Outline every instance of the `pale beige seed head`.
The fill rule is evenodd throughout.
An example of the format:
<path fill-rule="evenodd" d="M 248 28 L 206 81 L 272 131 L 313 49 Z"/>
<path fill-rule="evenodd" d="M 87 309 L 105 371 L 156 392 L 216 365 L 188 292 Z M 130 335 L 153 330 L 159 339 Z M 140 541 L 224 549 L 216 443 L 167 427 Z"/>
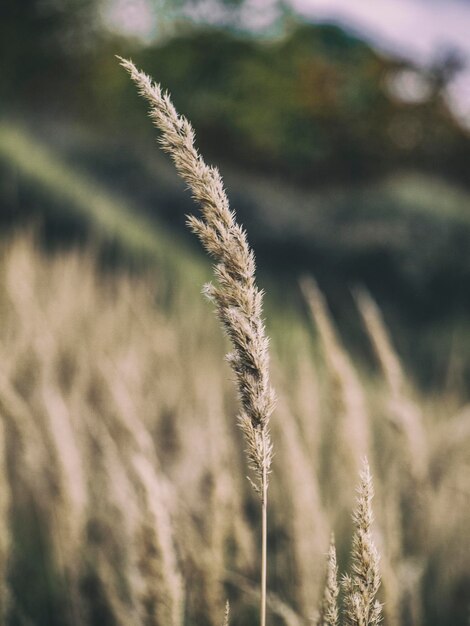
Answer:
<path fill-rule="evenodd" d="M 159 141 L 163 149 L 170 154 L 179 174 L 188 185 L 195 200 L 200 205 L 201 217 L 188 216 L 188 226 L 199 238 L 206 251 L 214 260 L 214 269 L 217 285 L 207 285 L 204 292 L 215 304 L 218 317 L 233 346 L 233 351 L 226 357 L 235 373 L 242 408 L 239 421 L 247 442 L 247 454 L 256 479 L 254 485 L 259 491 L 269 472 L 272 456 L 272 449 L 268 427 L 269 419 L 274 407 L 275 397 L 269 381 L 269 366 L 268 343 L 262 318 L 262 293 L 257 287 L 255 281 L 255 260 L 242 227 L 236 223 L 235 214 L 230 210 L 227 196 L 218 170 L 206 164 L 195 147 L 194 131 L 186 118 L 177 113 L 168 95 L 146 75 L 138 70 L 132 62 L 120 58 L 121 65 L 129 72 L 140 93 L 150 103 L 150 117 L 161 133 Z"/>
<path fill-rule="evenodd" d="M 361 472 L 356 505 L 353 517 L 355 529 L 351 554 L 351 567 L 352 573 L 343 577 L 342 583 L 344 594 L 345 626 L 376 626 L 382 621 L 382 606 L 376 598 L 381 582 L 379 566 L 379 555 L 373 540 L 372 533 L 373 514 L 372 509 L 372 501 L 374 494 L 372 480 L 367 459 L 364 459 L 363 468 Z"/>

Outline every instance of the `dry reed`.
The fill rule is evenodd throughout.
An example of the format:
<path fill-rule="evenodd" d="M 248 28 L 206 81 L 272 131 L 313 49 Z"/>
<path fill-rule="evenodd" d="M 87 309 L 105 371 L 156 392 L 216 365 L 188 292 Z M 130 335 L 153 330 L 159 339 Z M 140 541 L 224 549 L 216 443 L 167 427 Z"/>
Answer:
<path fill-rule="evenodd" d="M 370 438 L 367 405 L 363 388 L 349 356 L 341 343 L 328 310 L 326 301 L 314 280 L 309 277 L 304 277 L 301 281 L 301 287 L 311 313 L 312 319 L 317 326 L 321 342 L 323 355 L 332 379 L 332 399 L 335 403 L 335 413 L 342 419 L 341 430 L 344 439 L 341 443 L 341 452 L 344 456 L 343 465 L 347 464 L 347 473 L 355 476 L 360 471 L 362 459 L 370 453 Z"/>
<path fill-rule="evenodd" d="M 68 511 L 58 507 L 58 489 L 68 489 L 49 434 L 50 423 L 42 397 L 45 386 L 62 400 L 48 403 L 55 420 L 68 420 L 86 475 L 85 535 L 79 562 L 69 563 L 80 583 L 83 614 L 97 619 L 99 609 L 115 624 L 142 626 L 150 605 L 184 605 L 185 619 L 192 623 L 217 625 L 222 621 L 224 596 L 231 595 L 231 624 L 253 623 L 253 609 L 261 590 L 253 582 L 253 500 L 241 470 L 243 455 L 235 424 L 236 403 L 226 373 L 217 366 L 223 354 L 215 319 L 204 319 L 203 306 L 197 302 L 192 322 L 180 323 L 191 305 L 181 292 L 169 311 L 160 305 L 159 282 L 99 273 L 89 260 L 75 253 L 48 258 L 23 238 L 9 245 L 0 262 L 0 305 L 4 313 L 0 336 L 0 412 L 5 428 L 8 471 L 5 475 L 11 492 L 12 519 L 21 523 L 7 524 L 16 548 L 8 553 L 14 584 L 9 608 L 13 619 L 40 622 L 38 608 L 28 605 L 28 598 L 46 597 L 52 587 L 30 579 L 16 547 L 22 543 L 21 524 L 38 525 L 42 545 L 56 546 L 58 524 L 66 535 Z M 385 624 L 421 625 L 432 610 L 441 624 L 461 625 L 464 610 L 461 593 L 470 561 L 469 549 L 462 540 L 468 525 L 468 411 L 447 420 L 445 398 L 436 397 L 431 416 L 429 405 L 424 423 L 429 446 L 431 496 L 424 511 L 430 523 L 409 525 L 415 511 L 407 509 L 407 449 L 381 419 L 373 425 L 371 447 L 377 493 L 377 514 L 381 554 Z M 323 519 L 324 535 L 334 526 L 341 561 L 351 532 L 342 525 L 338 511 L 345 512 L 345 490 L 335 491 L 334 473 L 338 457 L 331 458 L 317 432 L 333 428 L 329 413 L 315 407 L 328 405 L 331 389 L 318 358 L 315 363 L 306 348 L 300 361 L 297 354 L 275 359 L 281 399 L 273 434 L 278 458 L 270 492 L 273 525 L 270 531 L 271 594 L 266 598 L 273 621 L 298 626 L 308 623 L 312 599 L 321 596 L 316 570 L 326 546 L 317 543 L 316 520 Z M 167 527 L 169 561 L 184 589 L 168 581 L 159 583 L 164 561 L 144 562 L 149 531 L 156 547 L 165 540 L 163 527 Z M 148 500 L 133 461 L 136 454 L 144 459 L 158 485 L 150 496 L 164 517 L 162 527 L 148 508 Z M 56 551 L 48 549 L 48 557 L 60 582 L 61 600 L 49 600 L 62 624 L 72 624 L 72 614 L 64 609 L 64 597 L 70 593 L 69 581 L 63 581 Z M 390 394 L 387 385 L 366 388 L 369 415 L 386 416 Z M 320 456 L 324 459 L 320 495 L 316 481 Z M 48 326 L 47 350 L 39 350 L 38 337 L 43 335 Z M 84 284 L 79 300 L 69 285 Z M 19 585 L 17 571 L 23 577 L 28 590 Z M 333 492 L 329 509 L 324 505 L 328 494 Z M 423 548 L 420 536 L 425 530 L 428 538 Z M 17 313 L 20 302 L 30 312 Z M 18 261 L 19 276 L 10 265 Z"/>
<path fill-rule="evenodd" d="M 223 626 L 229 626 L 230 610 L 230 605 L 228 599 L 226 602 L 224 615 Z"/>
<path fill-rule="evenodd" d="M 120 59 L 121 64 L 129 73 L 140 93 L 150 103 L 150 118 L 161 132 L 160 143 L 163 149 L 170 154 L 180 175 L 190 188 L 194 198 L 201 208 L 202 219 L 188 216 L 188 226 L 199 238 L 206 251 L 215 261 L 214 272 L 219 286 L 206 285 L 205 295 L 215 303 L 218 317 L 233 346 L 233 352 L 226 356 L 235 374 L 242 407 L 239 422 L 247 443 L 247 453 L 254 475 L 253 486 L 261 497 L 262 519 L 261 596 L 260 619 L 261 626 L 265 626 L 266 617 L 267 505 L 268 480 L 272 457 L 272 448 L 268 424 L 275 402 L 275 396 L 269 382 L 269 366 L 268 343 L 262 318 L 262 293 L 255 284 L 255 261 L 244 231 L 237 223 L 228 201 L 219 172 L 216 168 L 207 166 L 195 147 L 194 131 L 186 118 L 176 112 L 168 94 L 164 94 L 159 86 L 127 60 Z"/>
<path fill-rule="evenodd" d="M 322 566 L 319 556 L 324 553 L 328 542 L 328 522 L 324 511 L 315 463 L 312 462 L 310 450 L 305 447 L 300 430 L 293 415 L 288 410 L 284 399 L 281 395 L 277 412 L 279 418 L 276 423 L 273 433 L 282 444 L 278 451 L 278 464 L 279 470 L 275 475 L 275 481 L 282 493 L 286 494 L 283 521 L 290 540 L 292 553 L 298 578 L 295 593 L 301 614 L 306 616 L 313 615 L 318 603 L 318 592 L 322 577 Z"/>
<path fill-rule="evenodd" d="M 345 621 L 345 626 L 377 626 L 382 618 L 382 606 L 376 598 L 381 582 L 379 567 L 379 555 L 373 540 L 371 527 L 373 522 L 372 501 L 374 493 L 369 467 L 365 459 L 358 490 L 357 505 L 353 515 L 355 530 L 353 537 L 351 566 L 352 574 L 343 576 L 342 585 L 344 593 Z"/>
<path fill-rule="evenodd" d="M 316 371 L 307 350 L 298 365 L 299 377 L 279 358 L 279 379 L 285 381 L 278 422 L 273 432 L 280 461 L 269 502 L 282 526 L 272 528 L 273 573 L 282 592 L 266 594 L 267 487 L 271 458 L 271 442 L 268 426 L 274 398 L 269 382 L 267 341 L 261 317 L 262 295 L 254 281 L 254 258 L 230 208 L 218 172 L 206 165 L 194 147 L 194 135 L 189 123 L 175 112 L 168 97 L 129 62 L 122 61 L 152 105 L 152 117 L 162 132 L 162 142 L 202 209 L 202 219 L 187 220 L 214 260 L 218 286 L 206 288 L 234 348 L 228 360 L 235 372 L 242 406 L 241 422 L 254 472 L 252 483 L 262 500 L 262 572 L 260 589 L 252 583 L 251 499 L 233 475 L 242 455 L 227 417 L 235 410 L 222 373 L 210 364 L 222 355 L 212 343 L 207 360 L 199 353 L 213 329 L 200 318 L 188 316 L 186 304 L 170 313 L 156 310 L 146 287 L 123 277 L 104 282 L 91 262 L 78 255 L 63 255 L 54 260 L 38 254 L 29 238 L 18 238 L 7 250 L 0 279 L 0 305 L 5 315 L 0 333 L 0 463 L 3 479 L 0 497 L 0 613 L 4 618 L 11 608 L 14 623 L 36 622 L 21 605 L 38 591 L 27 581 L 26 600 L 17 598 L 7 585 L 11 562 L 17 568 L 15 549 L 22 537 L 12 520 L 38 518 L 54 576 L 61 575 L 60 588 L 67 590 L 67 607 L 56 619 L 65 625 L 94 620 L 103 606 L 110 622 L 125 626 L 179 626 L 183 623 L 220 624 L 226 583 L 233 591 L 231 623 L 248 623 L 242 608 L 245 597 L 261 599 L 261 622 L 265 623 L 265 606 L 287 626 L 304 626 L 320 593 L 318 560 L 328 528 L 337 528 L 352 473 L 365 451 L 380 470 L 378 488 L 382 500 L 378 517 L 383 533 L 385 616 L 386 625 L 423 623 L 421 580 L 435 581 L 441 623 L 461 600 L 460 591 L 467 578 L 470 553 L 461 538 L 468 528 L 468 409 L 449 420 L 428 421 L 410 389 L 378 308 L 368 295 L 358 295 L 358 304 L 387 385 L 373 390 L 379 415 L 390 415 L 406 446 L 400 445 L 377 423 L 370 429 L 370 399 L 330 317 L 324 298 L 313 282 L 302 283 L 318 330 L 330 383 L 326 390 L 316 383 Z M 372 532 L 372 483 L 367 463 L 362 473 L 354 521 L 351 574 L 342 578 L 344 626 L 376 626 L 381 620 L 379 559 Z M 331 543 L 319 625 L 339 626 L 336 550 Z M 320 430 L 341 442 L 340 450 L 320 448 Z M 334 473 L 339 458 L 347 461 L 340 477 L 344 489 L 337 493 Z M 338 420 L 317 408 L 331 402 Z M 82 592 L 88 579 L 99 600 Z M 347 533 L 337 534 L 340 556 Z M 320 455 L 324 457 L 321 493 L 319 477 Z M 446 408 L 443 401 L 435 409 L 436 416 Z M 229 612 L 227 603 L 223 626 L 228 626 Z"/>

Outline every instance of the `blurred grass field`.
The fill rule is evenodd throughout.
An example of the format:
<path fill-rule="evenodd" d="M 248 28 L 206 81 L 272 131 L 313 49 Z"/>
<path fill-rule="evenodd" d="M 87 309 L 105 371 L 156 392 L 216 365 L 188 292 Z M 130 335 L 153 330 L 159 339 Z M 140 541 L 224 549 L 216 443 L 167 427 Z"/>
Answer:
<path fill-rule="evenodd" d="M 36 235 L 5 234 L 2 242 L 1 305 L 2 310 L 0 404 L 4 422 L 4 471 L 2 527 L 4 604 L 9 623 L 88 624 L 218 624 L 227 594 L 232 601 L 232 624 L 256 624 L 256 522 L 250 490 L 243 480 L 242 443 L 235 427 L 236 404 L 228 370 L 222 367 L 224 346 L 215 318 L 198 293 L 209 269 L 191 246 L 97 181 L 17 125 L 0 128 L 0 153 L 3 166 L 17 177 L 15 203 L 37 203 L 46 219 L 36 223 Z M 266 314 L 273 340 L 275 384 L 281 400 L 273 423 L 276 456 L 272 486 L 270 589 L 272 624 L 307 624 L 315 610 L 321 587 L 329 532 L 336 532 L 341 569 L 346 569 L 351 529 L 349 521 L 358 467 L 365 452 L 371 461 L 376 487 L 376 534 L 381 554 L 386 624 L 466 624 L 470 557 L 463 541 L 468 525 L 468 448 L 469 422 L 465 388 L 443 383 L 440 391 L 426 392 L 414 384 L 390 345 L 388 357 L 398 362 L 398 387 L 380 349 L 374 357 L 373 325 L 361 330 L 363 349 L 351 358 L 320 293 L 313 298 L 313 328 L 295 283 L 291 285 L 292 301 L 275 293 L 268 301 Z M 53 230 L 46 220 L 69 220 L 83 226 L 78 251 L 67 251 L 62 238 L 51 247 Z M 450 199 L 448 217 L 455 211 L 460 230 L 465 223 Z M 42 226 L 48 248 L 38 249 Z M 407 180 L 403 197 L 414 189 Z M 266 286 L 274 281 L 265 270 Z"/>
<path fill-rule="evenodd" d="M 0 405 L 4 421 L 2 562 L 8 622 L 60 624 L 91 623 L 181 623 L 174 614 L 184 610 L 184 623 L 216 624 L 227 594 L 232 601 L 232 624 L 256 624 L 256 549 L 257 521 L 249 485 L 245 485 L 241 441 L 235 426 L 236 404 L 228 370 L 222 367 L 224 348 L 217 325 L 206 305 L 177 288 L 170 307 L 159 287 L 167 281 L 157 270 L 143 279 L 122 271 L 112 278 L 82 254 L 58 252 L 48 257 L 36 250 L 32 239 L 21 236 L 4 246 L 2 266 L 2 369 Z M 366 452 L 372 465 L 376 488 L 376 538 L 381 554 L 386 623 L 462 624 L 466 623 L 469 554 L 463 541 L 468 525 L 469 410 L 460 397 L 437 394 L 427 397 L 404 381 L 394 389 L 387 371 L 368 373 L 354 365 L 338 338 L 332 340 L 324 326 L 333 323 L 320 299 L 316 333 L 297 330 L 297 341 L 283 342 L 282 353 L 274 349 L 274 379 L 281 400 L 272 425 L 276 454 L 271 492 L 270 577 L 272 623 L 295 623 L 282 615 L 286 604 L 298 624 L 307 624 L 318 602 L 329 532 L 336 532 L 341 569 L 347 568 L 354 488 L 361 459 Z"/>

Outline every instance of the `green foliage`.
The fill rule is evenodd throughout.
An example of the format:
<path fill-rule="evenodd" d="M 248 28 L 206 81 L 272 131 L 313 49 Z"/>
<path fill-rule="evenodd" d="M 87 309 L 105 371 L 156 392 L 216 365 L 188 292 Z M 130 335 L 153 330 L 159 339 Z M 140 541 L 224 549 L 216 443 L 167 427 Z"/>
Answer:
<path fill-rule="evenodd" d="M 430 86 L 429 97 L 420 103 L 398 101 L 389 86 L 401 71 L 413 68 L 401 61 L 382 57 L 365 43 L 336 26 L 293 23 L 283 37 L 258 39 L 228 30 L 189 28 L 187 21 L 176 36 L 148 45 L 105 34 L 96 15 L 100 2 L 72 0 L 44 5 L 38 0 L 19 3 L 8 0 L 0 26 L 0 54 L 5 69 L 0 80 L 3 108 L 41 111 L 46 117 L 58 112 L 116 134 L 117 127 L 125 135 L 146 133 L 138 102 L 116 65 L 114 55 L 129 56 L 172 92 L 177 106 L 194 121 L 202 149 L 216 160 L 229 161 L 250 171 L 275 174 L 304 185 L 370 179 L 403 168 L 426 170 L 466 181 L 465 163 L 469 158 L 470 142 L 450 114 L 440 94 L 443 83 L 430 76 L 420 76 Z M 175 5 L 173 14 L 181 10 Z"/>
<path fill-rule="evenodd" d="M 389 90 L 388 83 L 407 66 L 401 62 L 382 57 L 358 39 L 333 26 L 304 25 L 297 25 L 286 38 L 269 42 L 231 35 L 224 31 L 209 30 L 180 35 L 160 46 L 148 47 L 135 55 L 139 63 L 171 91 L 178 106 L 194 120 L 205 149 L 214 156 L 234 161 L 241 167 L 280 174 L 303 184 L 367 178 L 405 167 L 434 169 L 436 150 L 446 151 L 447 159 L 438 166 L 446 172 L 456 171 L 463 151 L 469 151 L 468 140 L 452 119 L 437 92 L 426 101 L 412 104 L 398 101 Z"/>

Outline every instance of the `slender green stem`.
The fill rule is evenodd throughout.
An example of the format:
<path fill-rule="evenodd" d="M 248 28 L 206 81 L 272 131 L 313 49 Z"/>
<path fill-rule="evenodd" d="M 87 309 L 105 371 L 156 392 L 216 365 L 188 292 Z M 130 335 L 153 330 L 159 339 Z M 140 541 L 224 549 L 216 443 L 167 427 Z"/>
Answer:
<path fill-rule="evenodd" d="M 266 626 L 266 604 L 267 582 L 267 471 L 266 467 L 263 467 L 262 484 L 262 551 L 261 574 L 261 596 L 260 619 L 260 626 Z"/>

